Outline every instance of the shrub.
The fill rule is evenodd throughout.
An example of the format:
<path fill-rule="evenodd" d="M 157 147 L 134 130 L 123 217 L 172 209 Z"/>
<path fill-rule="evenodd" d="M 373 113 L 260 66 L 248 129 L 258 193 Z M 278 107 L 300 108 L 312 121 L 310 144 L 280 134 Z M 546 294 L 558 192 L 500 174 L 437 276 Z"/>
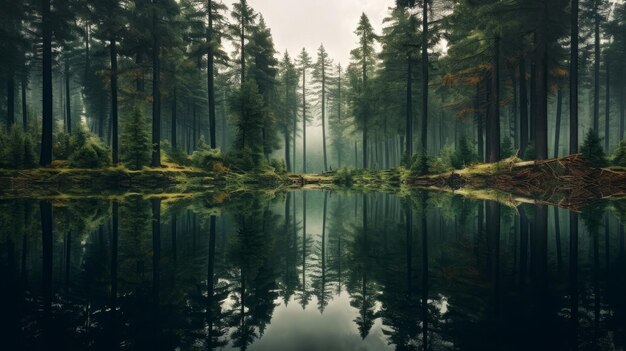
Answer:
<path fill-rule="evenodd" d="M 184 151 L 180 148 L 173 149 L 173 148 L 170 142 L 166 140 L 161 143 L 161 147 L 164 152 L 164 155 L 167 161 L 182 165 L 188 166 L 191 165 L 191 161 L 189 155 Z"/>
<path fill-rule="evenodd" d="M 618 166 L 626 167 L 626 140 L 623 141 L 622 140 L 615 151 L 614 151 L 612 159 L 612 164 Z"/>
<path fill-rule="evenodd" d="M 286 171 L 286 166 L 284 160 L 272 159 L 270 162 L 270 167 L 272 167 L 276 173 L 280 174 L 284 174 L 288 171 Z"/>
<path fill-rule="evenodd" d="M 462 137 L 459 142 L 459 146 L 454 151 L 454 153 L 451 158 L 450 163 L 454 169 L 461 169 L 466 167 L 472 164 L 477 159 L 477 155 L 468 141 L 466 137 Z"/>
<path fill-rule="evenodd" d="M 234 150 L 230 152 L 225 155 L 224 159 L 226 166 L 233 170 L 240 171 L 251 171 L 260 169 L 260 162 L 257 162 L 258 158 L 249 148 L 243 148 L 245 149 Z"/>
<path fill-rule="evenodd" d="M 224 159 L 220 149 L 212 149 L 205 145 L 193 152 L 190 158 L 191 165 L 209 171 L 213 171 L 217 163 L 223 164 Z"/>
<path fill-rule="evenodd" d="M 534 143 L 529 143 L 527 147 L 523 156 L 523 159 L 526 160 L 532 160 L 536 159 L 536 152 Z"/>
<path fill-rule="evenodd" d="M 14 168 L 31 168 L 35 166 L 37 157 L 34 143 L 30 134 L 24 132 L 21 127 L 16 124 L 11 127 L 11 128 L 8 134 L 0 133 L 0 166 Z"/>
<path fill-rule="evenodd" d="M 346 185 L 350 185 L 354 183 L 354 179 L 357 174 L 357 171 L 351 168 L 340 168 L 340 169 L 336 171 L 335 175 L 333 177 L 334 182 L 339 184 Z"/>
<path fill-rule="evenodd" d="M 53 145 L 53 150 L 54 158 L 58 160 L 68 160 L 72 152 L 71 135 L 63 132 L 59 133 L 55 137 L 55 141 Z"/>
<path fill-rule="evenodd" d="M 143 115 L 139 107 L 134 107 L 131 113 L 127 116 L 126 121 L 122 126 L 121 147 L 121 157 L 128 167 L 135 170 L 139 170 L 150 162 L 151 152 L 152 146 L 149 132 L 147 119 Z"/>
<path fill-rule="evenodd" d="M 71 138 L 72 151 L 68 159 L 72 167 L 83 168 L 100 168 L 109 166 L 111 162 L 110 157 L 110 151 L 107 146 L 102 143 L 99 138 L 92 135 L 82 127 L 78 127 Z"/>
<path fill-rule="evenodd" d="M 601 145 L 601 140 L 595 131 L 590 130 L 587 134 L 583 144 L 581 148 L 581 158 L 588 162 L 594 167 L 600 168 L 607 166 L 607 161 L 605 153 Z"/>
<path fill-rule="evenodd" d="M 421 154 L 417 154 L 413 155 L 410 170 L 412 175 L 424 175 L 428 174 L 430 166 L 430 159 L 423 151 Z"/>
<path fill-rule="evenodd" d="M 506 159 L 514 155 L 515 151 L 514 146 L 512 141 L 509 137 L 505 137 L 501 144 L 500 157 L 500 159 Z"/>

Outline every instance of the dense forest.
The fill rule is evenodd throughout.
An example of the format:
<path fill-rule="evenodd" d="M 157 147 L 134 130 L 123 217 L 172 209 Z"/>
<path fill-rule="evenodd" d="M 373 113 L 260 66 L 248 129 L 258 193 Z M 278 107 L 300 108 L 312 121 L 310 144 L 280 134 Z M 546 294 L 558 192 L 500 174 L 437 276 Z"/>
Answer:
<path fill-rule="evenodd" d="M 0 116 L 5 116 L 0 141 L 0 164 L 4 168 L 56 167 L 99 168 L 122 163 L 133 169 L 164 166 L 166 162 L 218 169 L 249 171 L 271 167 L 277 171 L 299 172 L 326 171 L 342 168 L 388 169 L 402 165 L 417 173 L 440 172 L 478 162 L 495 162 L 513 155 L 533 161 L 583 152 L 596 162 L 605 163 L 604 154 L 613 154 L 616 164 L 626 162 L 626 146 L 619 144 L 624 137 L 625 111 L 626 4 L 619 1 L 597 0 L 458 0 L 390 1 L 382 32 L 377 34 L 365 13 L 359 18 L 350 63 L 335 62 L 322 43 L 318 48 L 304 48 L 299 52 L 277 52 L 268 22 L 244 0 L 228 5 L 214 0 L 63 0 L 23 1 L 1 0 L 0 5 Z M 307 134 L 307 129 L 321 126 L 321 135 Z"/>

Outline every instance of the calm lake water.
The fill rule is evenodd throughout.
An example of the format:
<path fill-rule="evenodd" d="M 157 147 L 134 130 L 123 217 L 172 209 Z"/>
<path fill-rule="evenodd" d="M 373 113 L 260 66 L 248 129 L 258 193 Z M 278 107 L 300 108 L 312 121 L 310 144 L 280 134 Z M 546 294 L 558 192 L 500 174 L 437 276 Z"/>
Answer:
<path fill-rule="evenodd" d="M 626 319 L 626 253 L 620 216 L 626 214 L 625 203 L 595 204 L 579 215 L 546 206 L 523 205 L 517 208 L 434 192 L 417 192 L 405 198 L 379 193 L 296 191 L 288 193 L 216 194 L 176 199 L 146 199 L 136 195 L 119 202 L 92 199 L 76 200 L 0 200 L 1 349 L 8 350 L 304 350 L 557 350 L 580 349 L 611 350 L 624 348 Z"/>

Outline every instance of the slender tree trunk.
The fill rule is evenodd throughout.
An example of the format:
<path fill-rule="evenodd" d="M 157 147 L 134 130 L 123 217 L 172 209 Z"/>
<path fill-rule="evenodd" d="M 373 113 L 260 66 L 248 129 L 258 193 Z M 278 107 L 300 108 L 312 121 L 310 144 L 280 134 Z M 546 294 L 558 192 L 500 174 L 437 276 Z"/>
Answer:
<path fill-rule="evenodd" d="M 342 88 L 342 69 L 341 65 L 339 65 L 338 70 L 338 96 L 337 98 L 338 120 L 341 121 L 342 111 L 342 98 L 341 94 Z M 338 158 L 338 168 L 342 168 L 342 149 L 338 148 L 337 154 Z M 339 132 L 341 131 L 337 131 L 335 132 Z"/>
<path fill-rule="evenodd" d="M 526 74 L 526 63 L 523 54 L 520 57 L 519 71 L 520 73 L 520 116 L 519 121 L 520 127 L 520 154 L 523 156 L 525 153 L 528 146 L 529 135 L 528 124 L 528 92 Z"/>
<path fill-rule="evenodd" d="M 624 94 L 625 90 L 624 87 L 625 83 L 622 80 L 622 84 L 620 84 L 619 103 L 619 141 L 625 140 L 624 139 L 624 125 L 626 121 L 626 105 L 623 100 L 626 100 L 626 96 Z"/>
<path fill-rule="evenodd" d="M 558 158 L 559 154 L 560 138 L 561 133 L 560 132 L 561 127 L 562 107 L 562 103 L 563 97 L 562 90 L 559 86 L 557 93 L 557 105 L 556 120 L 555 127 L 554 154 L 554 158 Z"/>
<path fill-rule="evenodd" d="M 548 113 L 547 109 L 548 105 L 548 67 L 547 44 L 545 36 L 545 22 L 541 29 L 536 32 L 536 44 L 535 81 L 536 85 L 535 90 L 535 94 L 533 98 L 536 107 L 535 112 L 536 113 L 534 127 L 536 160 L 544 160 L 548 158 L 548 138 L 547 129 Z M 544 14 L 548 11 L 545 8 L 548 4 L 544 4 Z M 548 21 L 544 17 L 541 22 Z"/>
<path fill-rule="evenodd" d="M 578 153 L 578 73 L 579 27 L 578 21 L 579 7 L 578 0 L 571 0 L 571 41 L 570 64 L 570 89 L 569 93 L 570 115 L 570 138 L 569 153 L 574 154 Z"/>
<path fill-rule="evenodd" d="M 157 17 L 156 12 L 153 12 L 153 64 L 153 89 L 152 93 L 153 97 L 152 110 L 152 154 L 151 167 L 161 167 L 160 156 L 160 123 L 161 125 L 160 116 L 161 108 L 160 103 L 161 99 L 160 86 L 160 39 L 157 27 Z M 156 5 L 157 0 L 153 0 L 153 4 Z"/>
<path fill-rule="evenodd" d="M 500 161 L 500 79 L 500 38 L 496 35 L 495 42 L 495 48 L 493 70 L 491 73 L 491 88 L 492 90 L 490 96 L 491 106 L 490 104 L 491 111 L 488 115 L 487 128 L 488 138 L 487 138 L 489 154 L 488 155 L 488 162 L 493 163 Z"/>
<path fill-rule="evenodd" d="M 362 133 L 363 148 L 362 153 L 363 151 L 363 169 L 367 169 L 369 160 L 368 157 L 368 128 L 369 118 L 368 114 L 369 112 L 369 108 L 367 105 L 363 114 L 363 125 L 364 125 Z M 366 92 L 367 90 L 367 65 L 366 60 L 367 59 L 363 58 L 362 75 L 363 87 L 363 91 Z M 362 103 L 369 104 L 369 101 L 362 101 Z"/>
<path fill-rule="evenodd" d="M 291 166 L 290 147 L 291 142 L 290 141 L 290 132 L 286 129 L 284 133 L 285 145 L 285 158 L 287 170 L 288 172 L 292 172 Z"/>
<path fill-rule="evenodd" d="M 70 77 L 70 67 L 68 57 L 64 57 L 64 71 L 65 87 L 66 121 L 66 130 L 68 134 L 72 134 L 72 127 L 71 104 L 71 100 Z"/>
<path fill-rule="evenodd" d="M 516 68 L 514 66 L 511 78 L 512 78 L 513 93 L 512 120 L 509 125 L 512 127 L 513 135 L 513 145 L 518 149 L 520 144 L 519 139 L 519 132 L 518 107 L 518 85 L 516 72 Z"/>
<path fill-rule="evenodd" d="M 605 100 L 605 131 L 604 136 L 605 140 L 605 151 L 609 153 L 610 141 L 610 108 L 611 110 L 610 101 L 610 69 L 609 58 L 608 53 L 605 57 L 606 77 Z"/>
<path fill-rule="evenodd" d="M 52 40 L 51 15 L 51 7 L 50 0 L 42 0 L 42 38 L 43 42 L 42 49 L 42 136 L 40 158 L 40 166 L 48 166 L 52 161 L 52 146 L 53 124 L 53 113 L 52 68 Z"/>
<path fill-rule="evenodd" d="M 480 84 L 476 84 L 476 94 L 474 102 L 475 115 L 477 128 L 477 144 L 479 160 L 481 162 L 485 162 L 484 141 L 484 129 L 483 118 L 482 114 L 480 110 L 480 92 L 481 94 Z"/>
<path fill-rule="evenodd" d="M 12 74 L 7 80 L 7 127 L 10 129 L 15 122 L 15 81 Z"/>
<path fill-rule="evenodd" d="M 171 141 L 173 150 L 177 150 L 178 147 L 177 136 L 177 88 L 175 85 L 173 88 L 172 104 L 171 109 L 172 109 L 171 114 Z"/>
<path fill-rule="evenodd" d="M 428 7 L 428 0 L 423 0 L 423 20 L 422 24 L 423 28 L 422 33 L 422 84 L 423 82 L 422 91 L 422 120 L 421 127 L 422 149 L 422 154 L 427 156 L 428 117 L 428 106 L 429 84 L 429 67 L 428 46 L 429 36 Z"/>
<path fill-rule="evenodd" d="M 412 78 L 413 74 L 412 61 L 410 53 L 407 58 L 407 87 L 406 104 L 407 108 L 406 115 L 406 149 L 405 153 L 407 162 L 410 162 L 411 158 L 413 154 L 413 106 L 412 102 L 413 98 L 412 85 L 413 87 Z"/>
<path fill-rule="evenodd" d="M 215 74 L 214 69 L 214 60 L 213 43 L 214 39 L 213 16 L 213 0 L 208 0 L 207 8 L 208 16 L 207 57 L 207 74 L 208 96 L 210 140 L 210 145 L 212 149 L 217 148 L 216 133 L 216 117 L 215 94 L 215 87 L 214 78 Z M 243 45 L 242 48 L 242 61 L 245 61 L 243 57 Z M 243 79 L 243 72 L 242 77 Z"/>
<path fill-rule="evenodd" d="M 303 69 L 303 82 L 302 90 L 303 122 L 302 120 L 303 128 L 302 132 L 303 146 L 303 173 L 307 173 L 306 160 L 306 124 L 307 120 L 306 113 L 307 108 L 306 107 L 306 66 Z"/>
<path fill-rule="evenodd" d="M 324 171 L 327 172 L 328 170 L 327 154 L 326 135 L 326 122 L 325 124 L 326 116 L 326 79 L 325 64 L 326 63 L 322 62 L 322 101 L 321 113 L 322 131 L 323 159 L 324 157 Z M 322 56 L 322 61 L 325 59 Z"/>
<path fill-rule="evenodd" d="M 600 63 L 601 59 L 600 38 L 600 23 L 599 4 L 599 0 L 594 0 L 594 12 L 595 16 L 594 21 L 594 90 L 593 113 L 593 129 L 595 133 L 599 135 L 599 126 L 600 104 Z"/>
<path fill-rule="evenodd" d="M 114 165 L 118 164 L 119 160 L 119 144 L 118 137 L 119 139 L 118 124 L 118 89 L 117 84 L 118 76 L 117 65 L 117 47 L 115 38 L 111 38 L 110 43 L 111 74 L 111 113 L 112 135 L 112 160 Z M 69 110 L 68 115 L 69 117 Z"/>
<path fill-rule="evenodd" d="M 23 131 L 28 131 L 28 112 L 26 95 L 27 85 L 27 74 L 23 73 L 22 77 L 21 86 L 21 98 L 22 116 Z"/>

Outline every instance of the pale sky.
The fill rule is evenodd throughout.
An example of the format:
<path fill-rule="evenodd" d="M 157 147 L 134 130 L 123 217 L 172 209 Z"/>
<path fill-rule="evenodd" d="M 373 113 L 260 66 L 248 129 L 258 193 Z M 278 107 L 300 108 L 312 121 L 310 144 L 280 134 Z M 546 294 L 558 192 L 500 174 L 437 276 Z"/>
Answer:
<path fill-rule="evenodd" d="M 357 39 L 354 33 L 360 17 L 363 12 L 368 16 L 377 34 L 381 33 L 382 21 L 388 12 L 388 8 L 395 5 L 395 0 L 248 0 L 249 5 L 264 16 L 267 24 L 271 29 L 277 51 L 282 55 L 286 49 L 293 58 L 305 47 L 314 59 L 317 50 L 322 42 L 334 63 L 341 62 L 345 67 L 349 62 L 350 50 L 357 45 Z M 236 0 L 223 0 L 229 6 Z"/>

